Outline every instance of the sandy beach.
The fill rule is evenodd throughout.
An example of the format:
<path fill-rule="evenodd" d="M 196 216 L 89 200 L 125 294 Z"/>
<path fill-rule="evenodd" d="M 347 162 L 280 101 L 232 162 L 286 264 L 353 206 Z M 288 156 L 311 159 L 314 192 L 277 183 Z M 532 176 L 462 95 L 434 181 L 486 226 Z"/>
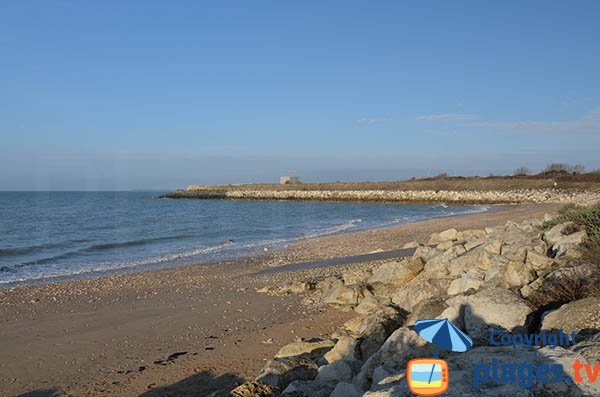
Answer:
<path fill-rule="evenodd" d="M 378 250 L 395 250 L 411 240 L 423 241 L 430 233 L 454 227 L 459 230 L 477 228 L 544 216 L 561 208 L 559 204 L 526 204 L 496 207 L 485 213 L 429 220 L 392 227 L 305 240 L 289 245 L 285 249 L 225 262 L 189 266 L 102 278 L 67 281 L 43 285 L 25 285 L 0 290 L 0 395 L 56 396 L 202 396 L 255 377 L 260 368 L 282 346 L 300 337 L 327 336 L 341 323 L 352 317 L 352 313 L 328 309 L 298 295 L 276 297 L 257 293 L 256 289 L 269 284 L 283 283 L 291 280 L 339 272 L 349 267 L 369 266 L 377 263 L 357 263 L 293 271 L 258 273 L 263 270 L 298 263 L 364 254 Z"/>

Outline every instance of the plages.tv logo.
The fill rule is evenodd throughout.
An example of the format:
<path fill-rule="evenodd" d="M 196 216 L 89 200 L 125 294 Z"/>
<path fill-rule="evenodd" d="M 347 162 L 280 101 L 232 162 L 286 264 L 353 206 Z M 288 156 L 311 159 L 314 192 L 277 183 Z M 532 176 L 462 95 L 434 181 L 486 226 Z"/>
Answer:
<path fill-rule="evenodd" d="M 410 360 L 407 365 L 407 375 L 406 377 L 409 388 L 412 393 L 419 396 L 434 396 L 444 393 L 448 390 L 449 382 L 449 373 L 447 361 L 434 357 L 432 358 L 419 358 Z M 419 320 L 415 323 L 415 329 L 422 338 L 433 344 L 438 348 L 458 352 L 464 352 L 470 349 L 473 345 L 472 340 L 458 328 L 447 319 L 441 319 Z"/>

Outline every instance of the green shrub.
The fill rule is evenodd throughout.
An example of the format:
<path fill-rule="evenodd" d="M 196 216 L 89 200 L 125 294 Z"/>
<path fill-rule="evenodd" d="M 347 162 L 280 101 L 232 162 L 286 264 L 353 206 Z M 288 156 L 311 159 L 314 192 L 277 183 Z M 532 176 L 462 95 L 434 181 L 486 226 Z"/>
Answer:
<path fill-rule="evenodd" d="M 544 228 L 550 228 L 555 225 L 564 222 L 571 221 L 580 227 L 585 229 L 591 242 L 595 240 L 600 241 L 600 205 L 585 207 L 579 207 L 570 205 L 563 208 L 560 212 L 559 216 L 552 220 L 544 224 Z"/>
<path fill-rule="evenodd" d="M 569 221 L 574 223 L 576 228 L 581 228 L 585 230 L 588 236 L 588 240 L 584 243 L 582 253 L 582 260 L 586 262 L 596 264 L 600 266 L 600 205 L 585 207 L 579 207 L 571 205 L 562 208 L 558 217 L 544 224 L 544 228 L 550 228 L 557 224 Z"/>

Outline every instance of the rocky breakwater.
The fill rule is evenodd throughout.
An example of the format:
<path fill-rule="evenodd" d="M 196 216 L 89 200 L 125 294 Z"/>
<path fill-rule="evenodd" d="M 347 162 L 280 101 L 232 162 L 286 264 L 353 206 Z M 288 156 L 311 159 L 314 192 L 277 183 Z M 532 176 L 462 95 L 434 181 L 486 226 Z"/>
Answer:
<path fill-rule="evenodd" d="M 582 259 L 582 244 L 586 239 L 586 232 L 570 222 L 560 223 L 551 228 L 544 228 L 542 221 L 532 220 L 517 224 L 512 222 L 483 230 L 448 230 L 431 235 L 427 242 L 411 242 L 406 246 L 417 247 L 413 257 L 387 262 L 375 268 L 357 267 L 340 275 L 265 287 L 259 291 L 271 294 L 299 293 L 327 305 L 356 313 L 356 317 L 343 324 L 331 339 L 298 340 L 284 347 L 262 370 L 254 381 L 245 383 L 228 394 L 236 396 L 385 397 L 410 395 L 405 377 L 406 364 L 411 358 L 432 357 L 433 346 L 418 336 L 413 327 L 416 319 L 447 318 L 466 332 L 474 341 L 474 347 L 466 353 L 440 352 L 450 367 L 450 386 L 446 396 L 561 396 L 600 395 L 600 385 L 594 382 L 573 383 L 567 380 L 555 382 L 533 382 L 525 388 L 516 381 L 500 382 L 490 378 L 475 387 L 474 368 L 477 363 L 490 363 L 492 359 L 517 365 L 562 364 L 567 375 L 574 376 L 572 364 L 577 360 L 583 364 L 600 362 L 600 277 L 597 264 Z M 558 331 L 578 332 L 579 344 L 565 347 L 534 346 L 529 349 L 491 346 L 489 335 L 494 328 L 498 333 L 529 334 Z"/>
<path fill-rule="evenodd" d="M 277 200 L 343 201 L 411 202 L 437 202 L 460 203 L 569 203 L 584 204 L 600 201 L 600 192 L 580 190 L 541 189 L 525 189 L 501 191 L 497 190 L 487 191 L 475 191 L 467 190 L 461 191 L 439 190 L 257 190 L 235 189 L 222 190 L 207 188 L 190 188 L 183 190 L 179 190 L 163 195 L 166 198 L 209 199 Z"/>

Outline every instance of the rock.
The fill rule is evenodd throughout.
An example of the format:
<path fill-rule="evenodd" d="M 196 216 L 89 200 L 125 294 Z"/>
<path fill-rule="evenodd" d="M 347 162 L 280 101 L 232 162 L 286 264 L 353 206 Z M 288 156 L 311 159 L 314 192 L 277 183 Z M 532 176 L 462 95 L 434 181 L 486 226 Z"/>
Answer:
<path fill-rule="evenodd" d="M 372 274 L 372 271 L 369 269 L 354 269 L 346 271 L 342 274 L 342 278 L 345 285 L 363 284 Z"/>
<path fill-rule="evenodd" d="M 280 397 L 329 397 L 334 388 L 333 384 L 330 384 L 318 381 L 302 381 L 298 380 L 289 384 L 282 393 Z"/>
<path fill-rule="evenodd" d="M 334 289 L 338 287 L 343 285 L 343 281 L 339 278 L 334 276 L 330 276 L 318 281 L 315 288 L 323 293 L 323 295 L 327 295 Z"/>
<path fill-rule="evenodd" d="M 409 242 L 404 244 L 402 248 L 405 249 L 416 248 L 421 247 L 421 244 L 416 241 L 412 240 L 414 241 Z"/>
<path fill-rule="evenodd" d="M 432 258 L 427 261 L 424 267 L 424 271 L 431 274 L 435 274 L 438 276 L 448 275 L 448 262 L 454 258 L 458 257 L 462 255 L 466 252 L 465 248 L 461 245 L 454 245 L 453 247 L 436 256 Z"/>
<path fill-rule="evenodd" d="M 528 324 L 530 320 L 528 316 L 532 313 L 532 309 L 528 306 L 526 301 L 509 291 L 502 289 L 490 289 L 479 291 L 473 295 L 465 296 L 460 295 L 454 298 L 451 298 L 446 301 L 449 307 L 459 314 L 464 313 L 463 317 L 465 330 L 471 338 L 485 344 L 488 340 L 489 334 L 491 328 L 498 328 L 510 331 L 516 333 L 523 333 L 527 331 Z"/>
<path fill-rule="evenodd" d="M 451 282 L 446 295 L 454 295 L 465 292 L 472 289 L 477 290 L 483 283 L 483 272 L 473 269 L 462 275 L 460 278 L 458 278 Z"/>
<path fill-rule="evenodd" d="M 600 363 L 600 332 L 593 335 L 584 339 L 571 348 L 572 351 L 582 355 L 589 362 L 593 364 Z"/>
<path fill-rule="evenodd" d="M 405 368 L 406 364 L 410 359 L 418 357 L 430 357 L 433 353 L 433 346 L 423 339 L 414 331 L 405 327 L 402 327 L 393 332 L 383 344 L 378 351 L 369 358 L 363 365 L 352 383 L 363 390 L 367 390 L 370 386 L 376 368 L 382 366 L 392 369 L 398 369 Z"/>
<path fill-rule="evenodd" d="M 535 307 L 544 307 L 550 304 L 561 303 L 572 299 L 579 294 L 584 294 L 589 281 L 593 282 L 590 277 L 595 274 L 596 270 L 594 265 L 585 264 L 580 266 L 560 268 L 551 271 L 527 285 L 522 287 L 520 291 L 522 295 Z"/>
<path fill-rule="evenodd" d="M 356 388 L 353 384 L 344 382 L 338 383 L 333 391 L 329 397 L 360 397 L 364 394 L 360 390 Z"/>
<path fill-rule="evenodd" d="M 587 364 L 585 358 L 578 354 L 559 347 L 553 349 L 546 347 L 540 349 L 524 350 L 514 350 L 509 347 L 477 347 L 465 353 L 458 354 L 454 353 L 441 358 L 446 360 L 450 369 L 449 384 L 448 391 L 443 395 L 448 397 L 485 396 L 593 396 L 600 395 L 600 388 L 596 382 L 575 383 L 571 380 L 557 378 L 551 382 L 537 382 L 535 376 L 515 377 L 515 381 L 504 383 L 494 380 L 489 372 L 487 378 L 484 365 L 488 368 L 492 368 L 494 359 L 500 375 L 505 369 L 501 365 L 508 362 L 515 369 L 521 367 L 533 368 L 533 372 L 543 364 L 547 366 L 561 364 L 566 374 L 572 379 L 574 375 L 573 364 L 577 359 L 583 364 Z M 370 391 L 364 394 L 365 397 L 411 396 L 405 377 L 404 369 L 401 372 L 384 379 L 373 385 Z"/>
<path fill-rule="evenodd" d="M 317 366 L 312 360 L 302 357 L 297 356 L 295 357 L 289 357 L 277 358 L 270 361 L 261 369 L 256 381 L 270 386 L 274 388 L 284 389 L 290 383 L 297 380 L 313 380 L 317 375 Z"/>
<path fill-rule="evenodd" d="M 548 331 L 555 330 L 562 330 L 567 333 L 576 332 L 581 336 L 592 335 L 600 331 L 600 297 L 590 297 L 568 303 L 553 311 L 545 315 L 542 322 L 542 330 Z"/>
<path fill-rule="evenodd" d="M 253 382 L 247 382 L 239 386 L 232 390 L 229 394 L 230 397 L 269 397 L 273 395 L 274 391 L 269 385 L 266 385 L 259 382 L 251 381 Z"/>
<path fill-rule="evenodd" d="M 581 253 L 577 249 L 587 238 L 587 233 L 584 231 L 580 231 L 571 234 L 562 238 L 555 243 L 552 247 L 552 251 L 555 257 L 569 256 L 570 257 L 577 258 L 581 256 Z"/>
<path fill-rule="evenodd" d="M 307 292 L 313 289 L 314 289 L 314 287 L 310 282 L 306 281 L 297 281 L 290 283 L 289 288 L 292 293 L 294 293 L 298 294 Z"/>
<path fill-rule="evenodd" d="M 459 240 L 465 240 L 469 241 L 478 239 L 482 239 L 487 237 L 487 234 L 485 230 L 477 229 L 468 229 L 470 230 L 465 230 L 458 233 L 457 238 Z"/>
<path fill-rule="evenodd" d="M 459 256 L 449 261 L 446 266 L 449 275 L 453 277 L 459 276 L 468 271 L 474 269 L 488 270 L 493 267 L 499 267 L 507 262 L 507 259 L 499 255 L 488 252 L 484 247 L 479 247 L 461 256 Z"/>
<path fill-rule="evenodd" d="M 324 358 L 328 363 L 332 363 L 339 360 L 345 360 L 351 362 L 360 358 L 360 353 L 358 349 L 359 344 L 358 340 L 349 336 L 341 336 L 338 340 L 334 347 L 325 354 Z"/>
<path fill-rule="evenodd" d="M 380 310 L 384 306 L 389 306 L 391 303 L 391 299 L 386 297 L 376 296 L 368 296 L 363 299 L 359 305 L 354 308 L 355 312 L 362 315 L 369 315 L 374 313 Z"/>
<path fill-rule="evenodd" d="M 331 290 L 328 295 L 324 298 L 324 302 L 328 304 L 340 307 L 343 306 L 349 306 L 353 307 L 359 304 L 362 299 L 366 296 L 373 295 L 364 286 L 356 285 L 347 286 L 343 285 L 339 285 Z"/>
<path fill-rule="evenodd" d="M 424 319 L 430 319 L 437 318 L 448 306 L 444 301 L 448 298 L 445 296 L 438 296 L 423 300 L 414 306 L 411 313 L 407 318 L 405 324 L 407 326 L 411 326 L 415 324 L 417 320 Z"/>
<path fill-rule="evenodd" d="M 392 262 L 383 264 L 374 272 L 372 277 L 368 279 L 368 284 L 373 284 L 377 283 L 397 285 L 404 285 L 418 275 L 423 269 L 424 263 L 422 258 L 418 257 L 414 258 L 405 259 L 399 262 Z"/>
<path fill-rule="evenodd" d="M 351 365 L 347 361 L 343 360 L 339 360 L 330 364 L 324 365 L 318 369 L 318 373 L 316 379 L 318 381 L 332 383 L 344 382 L 348 382 L 352 380 L 353 372 Z"/>
<path fill-rule="evenodd" d="M 551 268 L 554 262 L 553 260 L 545 255 L 542 255 L 532 250 L 527 250 L 526 263 L 531 269 L 535 271 L 538 276 L 542 274 Z"/>
<path fill-rule="evenodd" d="M 573 222 L 570 221 L 562 223 L 556 225 L 547 231 L 543 233 L 543 238 L 549 246 L 553 246 L 561 239 L 566 235 L 575 230 L 576 226 Z"/>
<path fill-rule="evenodd" d="M 392 302 L 410 312 L 414 306 L 421 301 L 439 295 L 445 295 L 452 280 L 451 278 L 440 278 L 431 275 L 433 274 L 422 272 L 406 286 L 398 290 L 392 294 Z"/>
<path fill-rule="evenodd" d="M 441 243 L 436 246 L 437 249 L 443 251 L 447 250 L 453 247 L 454 246 L 454 242 L 452 241 L 446 241 Z"/>
<path fill-rule="evenodd" d="M 415 251 L 413 254 L 413 258 L 422 258 L 425 262 L 437 255 L 441 252 L 437 250 L 428 246 L 419 246 Z"/>
<path fill-rule="evenodd" d="M 458 232 L 456 229 L 452 228 L 439 233 L 434 233 L 431 235 L 429 240 L 427 244 L 430 245 L 434 245 L 447 241 L 452 241 L 457 240 L 458 236 Z"/>
<path fill-rule="evenodd" d="M 487 243 L 487 239 L 481 238 L 473 240 L 471 240 L 464 244 L 464 247 L 466 251 L 470 251 L 473 249 L 483 245 Z"/>
<path fill-rule="evenodd" d="M 325 339 L 313 338 L 315 339 L 303 340 L 297 340 L 281 348 L 275 356 L 277 358 L 297 356 L 301 356 L 313 359 L 320 357 L 333 348 L 336 342 L 330 339 Z"/>
<path fill-rule="evenodd" d="M 525 245 L 515 244 L 508 245 L 503 245 L 501 249 L 501 255 L 505 258 L 511 261 L 519 263 L 525 263 L 525 261 L 529 244 Z"/>
<path fill-rule="evenodd" d="M 498 268 L 492 269 L 486 273 L 485 279 L 486 283 L 496 288 L 504 288 L 508 289 L 514 287 L 520 287 L 531 282 L 536 278 L 536 273 L 523 263 L 519 263 L 511 261 Z"/>
<path fill-rule="evenodd" d="M 403 314 L 393 309 L 389 308 L 381 311 L 373 315 L 364 318 L 363 324 L 356 335 L 360 341 L 359 345 L 360 357 L 364 360 L 378 350 L 392 332 L 400 326 L 401 326 L 405 319 Z"/>
<path fill-rule="evenodd" d="M 494 239 L 485 244 L 483 249 L 488 252 L 492 254 L 500 255 L 502 248 L 503 243 L 500 240 Z"/>

